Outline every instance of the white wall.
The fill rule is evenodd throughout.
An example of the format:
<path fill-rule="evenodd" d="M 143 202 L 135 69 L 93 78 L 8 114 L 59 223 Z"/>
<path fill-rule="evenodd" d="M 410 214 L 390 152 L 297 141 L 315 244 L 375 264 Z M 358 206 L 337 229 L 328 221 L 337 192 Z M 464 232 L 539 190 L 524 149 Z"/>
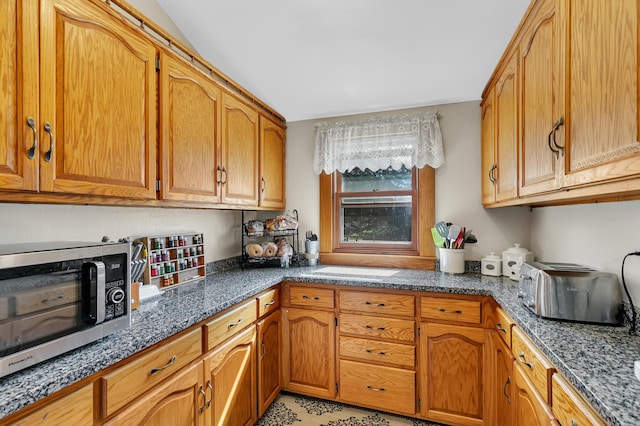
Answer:
<path fill-rule="evenodd" d="M 179 41 L 184 44 L 195 52 L 197 52 L 188 40 L 179 29 L 173 21 L 166 13 L 156 0 L 126 0 L 129 4 L 142 13 L 167 32 L 175 37 Z"/>
<path fill-rule="evenodd" d="M 480 117 L 478 101 L 404 110 L 288 123 L 287 140 L 287 207 L 299 209 L 300 217 L 300 228 L 303 236 L 307 229 L 319 233 L 319 194 L 318 177 L 312 173 L 312 159 L 315 140 L 315 123 L 322 121 L 350 121 L 378 115 L 393 115 L 432 110 L 438 111 L 445 152 L 445 164 L 436 170 L 436 219 L 453 222 L 471 228 L 479 240 L 478 244 L 468 245 L 466 260 L 479 260 L 490 251 L 500 253 L 517 241 L 525 246 L 529 245 L 530 212 L 528 208 L 516 207 L 497 209 L 483 209 L 481 202 L 480 161 Z"/>
<path fill-rule="evenodd" d="M 620 277 L 622 260 L 627 253 L 640 251 L 640 201 L 625 201 L 627 202 L 603 203 L 537 208 L 533 209 L 531 227 L 532 249 L 538 258 L 547 261 L 575 262 L 588 265 L 604 271 L 616 273 Z M 628 258 L 625 264 L 625 277 L 634 303 L 640 306 L 640 257 L 634 256 Z"/>

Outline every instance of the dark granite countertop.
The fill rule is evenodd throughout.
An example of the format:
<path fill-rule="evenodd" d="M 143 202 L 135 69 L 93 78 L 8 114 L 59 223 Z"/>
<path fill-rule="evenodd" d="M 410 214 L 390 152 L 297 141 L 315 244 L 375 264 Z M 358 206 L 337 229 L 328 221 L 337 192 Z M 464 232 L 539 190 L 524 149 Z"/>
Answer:
<path fill-rule="evenodd" d="M 517 284 L 511 280 L 474 274 L 450 275 L 435 271 L 424 271 L 318 266 L 284 269 L 266 269 L 236 270 L 208 275 L 206 279 L 176 287 L 155 298 L 144 301 L 132 316 L 132 327 L 22 371 L 0 379 L 0 419 L 63 388 L 128 357 L 282 281 L 312 282 L 353 286 L 427 291 L 462 294 L 489 295 L 495 299 L 551 361 L 611 425 L 640 425 L 640 383 L 633 374 L 633 362 L 640 359 L 640 336 L 629 336 L 627 328 L 591 325 L 541 319 L 530 313 L 517 298 Z"/>

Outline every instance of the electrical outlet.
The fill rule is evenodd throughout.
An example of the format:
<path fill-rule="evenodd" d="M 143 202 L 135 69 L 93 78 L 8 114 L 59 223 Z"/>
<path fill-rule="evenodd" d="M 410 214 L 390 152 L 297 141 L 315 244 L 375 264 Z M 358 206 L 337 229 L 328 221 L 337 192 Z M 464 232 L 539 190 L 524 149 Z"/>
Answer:
<path fill-rule="evenodd" d="M 640 361 L 635 361 L 634 366 L 634 372 L 637 379 L 640 380 Z"/>

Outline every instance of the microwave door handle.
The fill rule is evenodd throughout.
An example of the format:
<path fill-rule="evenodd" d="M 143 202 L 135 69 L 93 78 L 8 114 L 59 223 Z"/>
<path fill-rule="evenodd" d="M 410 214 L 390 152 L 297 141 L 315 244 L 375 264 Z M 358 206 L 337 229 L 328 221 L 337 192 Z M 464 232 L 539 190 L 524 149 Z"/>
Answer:
<path fill-rule="evenodd" d="M 100 261 L 95 262 L 97 268 L 96 291 L 97 292 L 96 303 L 97 304 L 96 309 L 97 324 L 104 322 L 105 316 L 105 308 L 106 286 L 106 280 L 105 267 L 104 263 Z"/>
<path fill-rule="evenodd" d="M 85 292 L 82 296 L 86 311 L 83 316 L 85 321 L 92 324 L 99 324 L 105 321 L 105 293 L 106 281 L 105 266 L 102 261 L 92 261 L 83 264 L 83 278 L 86 282 L 82 284 Z M 95 274 L 91 273 L 91 270 L 95 271 Z"/>

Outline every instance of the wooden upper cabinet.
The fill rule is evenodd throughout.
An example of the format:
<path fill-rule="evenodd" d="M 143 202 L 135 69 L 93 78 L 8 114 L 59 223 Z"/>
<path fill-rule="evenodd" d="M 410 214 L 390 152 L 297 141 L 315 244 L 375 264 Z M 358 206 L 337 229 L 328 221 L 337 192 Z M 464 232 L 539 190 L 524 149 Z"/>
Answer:
<path fill-rule="evenodd" d="M 481 139 L 482 143 L 481 152 L 481 171 L 482 193 L 482 202 L 484 206 L 495 202 L 495 168 L 497 167 L 495 161 L 495 110 L 494 106 L 495 88 L 492 86 L 487 96 L 483 99 L 481 107 L 481 130 L 482 134 Z"/>
<path fill-rule="evenodd" d="M 156 149 L 157 81 L 155 65 L 157 52 L 153 44 L 123 23 L 115 19 L 100 6 L 81 0 L 42 0 L 41 4 L 40 27 L 40 88 L 41 92 L 40 117 L 40 190 L 67 193 L 149 199 L 155 199 L 156 161 Z"/>
<path fill-rule="evenodd" d="M 38 190 L 39 119 L 38 112 L 38 0 L 5 0 L 0 3 L 0 76 L 3 88 L 0 94 L 0 189 L 19 190 Z M 33 158 L 28 157 L 29 149 L 36 144 Z"/>
<path fill-rule="evenodd" d="M 537 5 L 524 28 L 520 43 L 521 99 L 522 119 L 520 171 L 520 195 L 524 196 L 558 189 L 560 185 L 557 157 L 557 149 L 552 149 L 550 137 L 555 122 L 562 116 L 562 91 L 560 85 L 562 67 L 560 48 L 561 29 L 558 8 L 558 0 L 543 0 Z M 563 144 L 561 127 L 556 133 L 557 144 Z"/>
<path fill-rule="evenodd" d="M 568 187 L 607 180 L 617 179 L 640 174 L 640 95 L 638 45 L 639 35 L 638 20 L 640 3 L 635 0 L 618 0 L 614 1 L 571 1 L 566 12 L 568 25 L 566 47 L 566 77 L 567 111 L 565 115 L 566 139 L 563 162 L 565 170 L 564 183 Z"/>
<path fill-rule="evenodd" d="M 260 166 L 261 182 L 259 205 L 265 207 L 280 210 L 284 209 L 285 205 L 285 129 L 271 120 L 261 115 L 260 118 Z"/>
<path fill-rule="evenodd" d="M 217 171 L 220 134 L 220 89 L 209 79 L 203 76 L 200 71 L 168 54 L 162 53 L 160 64 L 160 140 L 160 199 L 216 203 L 220 201 L 219 185 L 220 175 Z"/>
<path fill-rule="evenodd" d="M 244 206 L 257 206 L 259 199 L 258 195 L 259 171 L 259 123 L 257 111 L 227 92 L 222 95 L 223 104 L 222 109 L 222 137 L 221 182 L 222 202 L 226 204 L 232 204 Z"/>
<path fill-rule="evenodd" d="M 517 149 L 519 140 L 518 129 L 518 59 L 517 54 L 512 54 L 501 73 L 496 86 L 495 97 L 495 126 L 496 131 L 495 138 L 495 166 L 493 176 L 496 188 L 495 196 L 496 202 L 516 198 L 518 194 L 517 180 Z"/>

